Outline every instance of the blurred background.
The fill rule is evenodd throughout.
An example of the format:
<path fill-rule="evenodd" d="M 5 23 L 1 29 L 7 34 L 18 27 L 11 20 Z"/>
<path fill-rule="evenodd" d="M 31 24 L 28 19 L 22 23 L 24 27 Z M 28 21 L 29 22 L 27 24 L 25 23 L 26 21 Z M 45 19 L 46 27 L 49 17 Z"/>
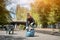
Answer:
<path fill-rule="evenodd" d="M 36 24 L 38 28 L 51 28 L 60 29 L 60 0 L 56 1 L 58 0 L 0 0 L 0 28 L 4 28 L 4 25 L 8 25 L 11 24 L 15 26 L 15 28 L 20 29 L 24 29 L 26 21 L 26 14 L 29 13 L 30 13 L 35 20 Z"/>

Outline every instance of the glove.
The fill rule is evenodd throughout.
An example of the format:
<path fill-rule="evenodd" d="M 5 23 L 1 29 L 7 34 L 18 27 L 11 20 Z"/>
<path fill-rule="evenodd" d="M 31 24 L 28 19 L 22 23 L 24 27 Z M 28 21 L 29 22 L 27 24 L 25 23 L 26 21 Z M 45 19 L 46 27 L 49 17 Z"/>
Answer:
<path fill-rule="evenodd" d="M 27 26 L 26 29 L 29 29 Z"/>
<path fill-rule="evenodd" d="M 33 21 L 32 23 L 29 25 L 33 25 Z"/>

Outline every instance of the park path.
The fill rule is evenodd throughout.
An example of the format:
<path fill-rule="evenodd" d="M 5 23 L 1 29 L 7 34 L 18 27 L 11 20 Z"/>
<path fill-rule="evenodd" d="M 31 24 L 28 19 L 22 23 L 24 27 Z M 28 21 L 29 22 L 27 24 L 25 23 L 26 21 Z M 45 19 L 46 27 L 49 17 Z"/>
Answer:
<path fill-rule="evenodd" d="M 0 40 L 60 40 L 60 36 L 56 36 L 47 34 L 39 33 L 36 32 L 35 35 L 35 37 L 26 37 L 25 33 L 27 32 L 23 30 L 19 30 L 21 31 L 15 31 L 13 35 L 11 34 L 9 35 L 8 33 L 7 35 L 5 31 L 0 31 Z"/>

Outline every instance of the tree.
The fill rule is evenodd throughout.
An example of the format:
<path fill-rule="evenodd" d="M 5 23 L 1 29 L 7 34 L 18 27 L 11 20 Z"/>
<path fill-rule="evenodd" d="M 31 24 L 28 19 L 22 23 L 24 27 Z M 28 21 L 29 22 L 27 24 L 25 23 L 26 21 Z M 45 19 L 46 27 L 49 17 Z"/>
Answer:
<path fill-rule="evenodd" d="M 47 27 L 47 22 L 49 22 L 47 20 L 48 14 L 50 10 L 50 5 L 49 5 L 45 3 L 43 2 L 45 1 L 37 0 L 39 1 L 35 0 L 35 3 L 31 6 L 33 6 L 35 12 L 39 14 L 39 18 L 41 23 L 43 26 L 44 27 Z M 46 26 L 45 26 L 45 25 L 46 25 Z"/>
<path fill-rule="evenodd" d="M 26 20 L 26 14 L 28 11 L 26 8 L 22 7 L 19 5 L 17 5 L 16 12 L 17 21 L 18 20 Z"/>
<path fill-rule="evenodd" d="M 60 22 L 60 18 L 59 20 L 60 16 L 60 11 L 59 13 L 60 7 L 60 0 L 56 1 L 58 0 L 34 0 L 36 1 L 32 4 L 34 11 L 40 15 L 40 21 L 42 24 L 44 28 L 46 24 L 46 27 L 49 22 L 52 23 Z M 52 20 L 51 21 L 51 19 L 52 19 Z"/>
<path fill-rule="evenodd" d="M 8 10 L 5 8 L 5 1 L 4 0 L 0 0 L 0 25 L 3 25 L 8 23 L 11 22 L 11 17 Z"/>
<path fill-rule="evenodd" d="M 34 10 L 34 6 L 35 5 L 31 4 L 31 8 L 30 13 L 31 15 L 34 19 L 36 23 L 36 24 L 40 25 L 41 23 L 40 24 L 40 19 L 38 18 L 40 18 L 38 13 Z"/>

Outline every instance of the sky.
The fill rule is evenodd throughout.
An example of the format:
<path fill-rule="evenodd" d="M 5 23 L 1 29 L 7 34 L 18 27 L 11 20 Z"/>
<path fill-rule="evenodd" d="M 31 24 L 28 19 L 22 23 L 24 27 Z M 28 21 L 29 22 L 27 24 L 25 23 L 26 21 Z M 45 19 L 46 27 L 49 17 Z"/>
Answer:
<path fill-rule="evenodd" d="M 29 9 L 30 9 L 30 3 L 34 1 L 32 0 L 27 0 L 23 1 L 25 0 L 20 0 L 20 5 Z"/>
<path fill-rule="evenodd" d="M 7 3 L 8 4 L 7 7 L 6 7 L 9 11 L 12 7 L 15 8 L 17 4 L 20 4 L 20 6 L 30 9 L 30 3 L 33 2 L 33 0 L 11 0 L 11 3 L 9 3 L 9 2 Z M 8 3 L 9 3 L 9 4 Z"/>
<path fill-rule="evenodd" d="M 11 11 L 11 13 L 16 13 L 16 8 L 17 4 L 20 4 L 21 7 L 24 7 L 28 9 L 29 11 L 31 9 L 30 4 L 30 3 L 34 1 L 32 0 L 8 0 L 10 1 L 6 3 L 7 5 L 6 6 L 7 10 Z M 15 18 L 15 15 L 13 14 L 10 15 L 14 18 Z"/>

